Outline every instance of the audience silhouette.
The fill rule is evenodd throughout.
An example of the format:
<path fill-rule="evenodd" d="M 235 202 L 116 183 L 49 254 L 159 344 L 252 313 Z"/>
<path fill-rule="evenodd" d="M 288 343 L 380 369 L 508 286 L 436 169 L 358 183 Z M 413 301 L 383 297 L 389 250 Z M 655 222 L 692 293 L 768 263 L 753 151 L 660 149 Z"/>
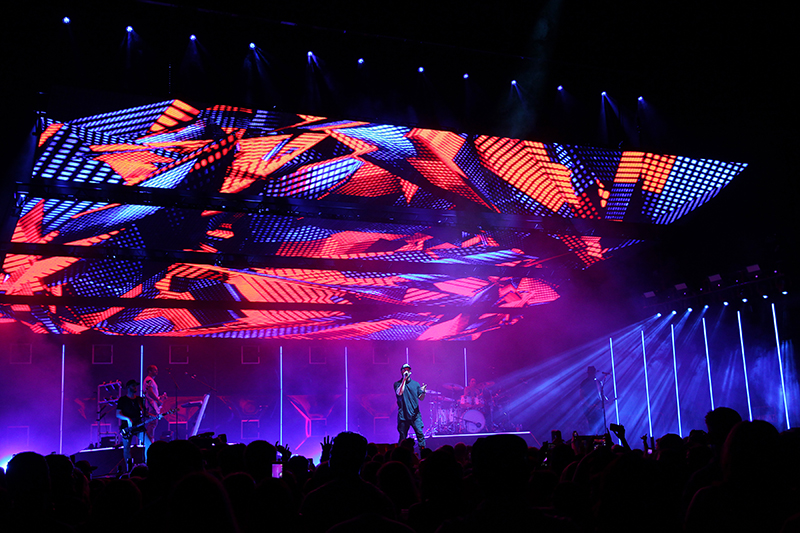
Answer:
<path fill-rule="evenodd" d="M 556 530 L 560 532 L 678 531 L 699 532 L 724 531 L 796 531 L 800 525 L 800 430 L 779 431 L 765 420 L 743 421 L 735 410 L 721 406 L 706 415 L 707 432 L 695 429 L 685 438 L 670 433 L 657 438 L 653 454 L 628 446 L 622 426 L 612 428 L 624 445 L 611 445 L 611 439 L 561 442 L 530 449 L 518 435 L 502 434 L 478 438 L 472 445 L 443 446 L 418 458 L 411 443 L 383 445 L 369 444 L 364 436 L 346 431 L 321 443 L 324 461 L 316 465 L 301 455 L 291 455 L 287 447 L 261 440 L 245 445 L 206 438 L 153 443 L 146 463 L 117 478 L 93 477 L 91 464 L 55 454 L 18 453 L 9 461 L 7 472 L 0 471 L 0 522 L 6 531 L 101 532 L 111 527 L 155 531 L 191 531 L 240 532 L 283 531 L 348 533 L 365 531 L 429 533 Z"/>

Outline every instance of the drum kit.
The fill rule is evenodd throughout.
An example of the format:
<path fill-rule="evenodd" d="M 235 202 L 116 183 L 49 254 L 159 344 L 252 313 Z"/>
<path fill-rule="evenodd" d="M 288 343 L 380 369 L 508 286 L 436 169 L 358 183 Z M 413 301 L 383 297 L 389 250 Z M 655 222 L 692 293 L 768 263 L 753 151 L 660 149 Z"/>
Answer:
<path fill-rule="evenodd" d="M 502 395 L 492 393 L 491 388 L 495 383 L 490 381 L 467 389 L 455 383 L 445 383 L 442 388 L 447 392 L 428 391 L 427 395 L 431 401 L 432 422 L 431 435 L 442 434 L 480 433 L 497 431 L 492 422 L 494 411 L 499 409 L 499 401 Z"/>

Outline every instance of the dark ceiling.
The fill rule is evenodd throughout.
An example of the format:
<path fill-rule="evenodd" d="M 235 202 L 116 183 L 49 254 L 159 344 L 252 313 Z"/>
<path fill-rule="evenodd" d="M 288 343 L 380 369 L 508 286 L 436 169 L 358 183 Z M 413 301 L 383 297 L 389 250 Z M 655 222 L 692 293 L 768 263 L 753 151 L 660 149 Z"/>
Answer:
<path fill-rule="evenodd" d="M 790 156 L 797 143 L 795 12 L 761 9 L 735 10 L 702 3 L 523 1 L 475 3 L 449 0 L 433 2 L 266 2 L 239 9 L 232 2 L 38 2 L 33 6 L 19 6 L 6 18 L 4 72 L 8 121 L 5 148 L 12 173 L 18 171 L 13 162 L 39 109 L 60 120 L 175 97 L 200 105 L 212 103 L 283 109 L 287 111 L 580 144 L 649 151 L 750 163 L 749 168 L 709 204 L 687 217 L 673 233 L 585 271 L 575 282 L 588 282 L 601 300 L 623 291 L 635 300 L 645 290 L 665 289 L 678 282 L 700 283 L 710 274 L 739 271 L 754 263 L 794 276 L 796 170 Z M 620 117 L 606 105 L 607 125 L 600 127 L 601 91 L 607 91 Z M 262 77 L 253 78 L 249 42 L 257 43 Z M 315 52 L 318 68 L 309 74 L 306 52 Z M 134 28 L 133 46 L 126 47 L 128 23 Z M 4 179 L 4 195 L 9 198 L 12 175 Z M 192 45 L 198 47 L 197 55 L 186 54 Z"/>

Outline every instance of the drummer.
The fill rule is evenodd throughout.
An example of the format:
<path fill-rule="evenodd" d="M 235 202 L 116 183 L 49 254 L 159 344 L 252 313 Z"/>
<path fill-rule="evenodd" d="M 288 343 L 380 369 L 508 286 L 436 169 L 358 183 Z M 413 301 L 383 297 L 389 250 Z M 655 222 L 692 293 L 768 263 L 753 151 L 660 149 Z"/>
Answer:
<path fill-rule="evenodd" d="M 467 402 L 474 406 L 475 402 L 474 398 L 482 398 L 483 392 L 483 388 L 482 384 L 478 384 L 477 380 L 475 378 L 471 378 L 468 386 L 464 390 L 463 398 L 469 398 L 474 400 Z"/>

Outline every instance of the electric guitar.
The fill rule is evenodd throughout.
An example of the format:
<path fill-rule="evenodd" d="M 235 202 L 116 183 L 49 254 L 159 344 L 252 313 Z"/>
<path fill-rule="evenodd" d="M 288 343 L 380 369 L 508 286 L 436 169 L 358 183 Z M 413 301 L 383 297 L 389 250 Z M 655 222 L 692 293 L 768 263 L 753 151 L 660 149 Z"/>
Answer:
<path fill-rule="evenodd" d="M 143 431 L 146 425 L 151 422 L 162 419 L 166 415 L 177 413 L 178 408 L 174 408 L 170 410 L 155 416 L 147 417 L 139 424 L 135 426 L 122 428 L 120 430 L 120 434 L 123 438 L 128 439 L 134 435 Z"/>

